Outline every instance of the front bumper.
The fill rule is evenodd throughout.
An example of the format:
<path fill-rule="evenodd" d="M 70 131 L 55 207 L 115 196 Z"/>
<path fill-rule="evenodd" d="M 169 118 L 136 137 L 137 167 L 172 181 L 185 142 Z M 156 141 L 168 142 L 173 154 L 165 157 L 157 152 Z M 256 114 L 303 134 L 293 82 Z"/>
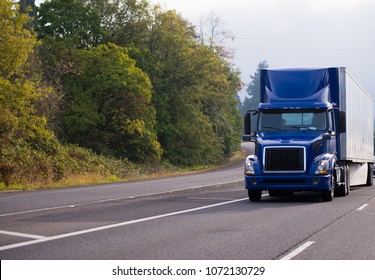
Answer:
<path fill-rule="evenodd" d="M 310 175 L 293 174 L 281 175 L 280 174 L 274 175 L 269 174 L 265 175 L 245 175 L 246 189 L 259 190 L 274 190 L 297 191 L 316 191 L 331 190 L 332 185 L 331 180 L 332 180 L 331 175 L 318 176 Z"/>

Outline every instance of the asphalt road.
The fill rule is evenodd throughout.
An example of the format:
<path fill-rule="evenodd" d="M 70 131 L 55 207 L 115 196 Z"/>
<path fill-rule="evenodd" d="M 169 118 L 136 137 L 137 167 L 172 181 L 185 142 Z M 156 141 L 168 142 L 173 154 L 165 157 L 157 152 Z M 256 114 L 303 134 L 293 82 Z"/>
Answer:
<path fill-rule="evenodd" d="M 126 183 L 28 192 L 0 193 L 0 259 L 133 259 L 260 259 L 264 260 L 281 259 L 375 259 L 375 187 L 354 187 L 348 197 L 336 198 L 331 202 L 321 202 L 320 196 L 310 193 L 301 193 L 288 198 L 271 198 L 265 193 L 260 203 L 249 202 L 244 188 L 242 163 L 227 168 L 193 175 Z"/>

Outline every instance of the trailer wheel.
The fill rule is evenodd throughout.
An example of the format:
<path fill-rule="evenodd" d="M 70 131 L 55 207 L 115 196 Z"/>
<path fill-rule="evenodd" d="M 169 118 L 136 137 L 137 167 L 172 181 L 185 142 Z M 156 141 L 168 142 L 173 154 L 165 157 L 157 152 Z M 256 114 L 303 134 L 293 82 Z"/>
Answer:
<path fill-rule="evenodd" d="M 349 195 L 350 189 L 350 169 L 349 165 L 346 165 L 345 168 L 345 185 L 346 195 Z"/>
<path fill-rule="evenodd" d="M 372 186 L 373 184 L 373 163 L 368 163 L 368 168 L 367 179 L 366 186 Z"/>
<path fill-rule="evenodd" d="M 250 201 L 255 202 L 259 201 L 261 200 L 261 196 L 262 192 L 261 190 L 249 190 L 248 188 L 248 196 Z"/>

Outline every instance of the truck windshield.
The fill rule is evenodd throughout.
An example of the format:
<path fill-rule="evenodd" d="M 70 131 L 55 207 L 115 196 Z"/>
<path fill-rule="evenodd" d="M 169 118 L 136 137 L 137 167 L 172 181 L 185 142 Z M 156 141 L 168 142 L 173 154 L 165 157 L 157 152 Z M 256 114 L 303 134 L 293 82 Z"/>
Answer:
<path fill-rule="evenodd" d="M 328 126 L 327 116 L 327 112 L 323 110 L 268 110 L 260 112 L 259 127 L 259 131 L 281 131 L 304 130 L 308 130 L 312 131 L 321 130 L 327 130 Z"/>

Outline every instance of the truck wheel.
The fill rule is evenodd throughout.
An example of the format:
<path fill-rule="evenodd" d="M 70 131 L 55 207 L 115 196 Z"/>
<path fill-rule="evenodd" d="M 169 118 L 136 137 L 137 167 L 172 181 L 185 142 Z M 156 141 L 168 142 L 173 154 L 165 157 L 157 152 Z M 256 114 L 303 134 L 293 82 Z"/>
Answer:
<path fill-rule="evenodd" d="M 248 188 L 248 196 L 250 201 L 256 202 L 261 200 L 261 196 L 262 192 L 261 190 L 249 190 Z"/>
<path fill-rule="evenodd" d="M 336 181 L 334 173 L 331 178 L 331 190 L 323 190 L 322 193 L 322 198 L 323 202 L 328 202 L 333 200 L 336 185 Z"/>
<path fill-rule="evenodd" d="M 328 202 L 333 200 L 334 193 L 332 193 L 334 192 L 329 190 L 326 190 L 322 191 L 322 198 L 323 202 Z"/>
<path fill-rule="evenodd" d="M 350 180 L 349 171 L 349 166 L 345 165 L 344 167 L 344 171 L 341 176 L 343 177 L 340 179 L 341 183 L 340 184 L 336 184 L 335 189 L 334 195 L 338 197 L 343 197 L 349 194 L 350 185 L 349 178 Z"/>

